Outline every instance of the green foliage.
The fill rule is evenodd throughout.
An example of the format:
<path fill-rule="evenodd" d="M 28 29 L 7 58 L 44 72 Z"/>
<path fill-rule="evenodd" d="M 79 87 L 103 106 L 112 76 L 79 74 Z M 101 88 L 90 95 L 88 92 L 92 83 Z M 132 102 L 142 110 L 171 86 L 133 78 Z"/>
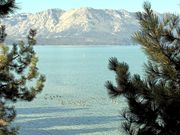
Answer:
<path fill-rule="evenodd" d="M 0 57 L 0 58 L 3 57 L 4 61 L 1 68 L 0 73 L 0 87 L 1 89 L 0 94 L 7 100 L 13 100 L 14 102 L 18 100 L 26 100 L 31 101 L 37 93 L 41 92 L 41 91 L 43 87 L 43 82 L 45 81 L 45 77 L 44 76 L 39 74 L 37 66 L 38 59 L 33 49 L 35 32 L 34 30 L 30 30 L 30 32 L 28 36 L 28 42 L 27 46 L 22 40 L 19 44 L 14 44 L 11 50 L 9 51 L 1 51 L 5 53 Z M 36 85 L 32 87 L 27 87 L 26 85 L 30 82 L 34 81 L 35 78 L 36 80 Z M 1 44 L 2 48 L 9 48 L 6 46 Z"/>
<path fill-rule="evenodd" d="M 15 10 L 18 9 L 18 8 L 15 3 L 15 0 L 0 0 L 0 17 L 5 17 L 3 16 L 7 15 L 11 13 L 14 13 Z"/>
<path fill-rule="evenodd" d="M 26 45 L 23 41 L 18 42 L 20 43 L 18 44 L 13 44 L 12 48 L 10 50 L 9 47 L 2 43 L 0 45 L 0 102 L 5 109 L 2 112 L 2 117 L 0 117 L 5 123 L 7 123 L 5 130 L 3 125 L 2 128 L 4 133 L 5 132 L 9 132 L 9 134 L 8 135 L 12 132 L 14 134 L 16 130 L 13 128 L 9 128 L 8 124 L 9 125 L 12 122 L 15 117 L 15 111 L 13 107 L 5 107 L 6 102 L 7 103 L 21 101 L 30 101 L 34 99 L 37 94 L 41 92 L 44 86 L 45 78 L 45 76 L 40 74 L 38 71 L 37 65 L 38 59 L 34 50 L 33 51 L 33 46 L 35 43 L 35 39 L 36 31 L 31 29 L 27 38 L 28 40 Z M 9 111 L 9 116 L 4 118 L 4 113 L 8 113 L 6 112 Z M 0 122 L 0 126 L 1 128 L 1 124 Z M 32 84 L 32 86 L 29 85 Z"/>
<path fill-rule="evenodd" d="M 131 75 L 129 72 L 128 65 L 125 63 L 121 63 L 115 58 L 111 58 L 109 62 L 109 69 L 116 73 L 116 78 L 117 86 L 114 86 L 109 80 L 106 84 L 106 87 L 111 97 L 116 97 L 121 96 L 125 97 L 128 105 L 127 109 L 125 109 L 122 115 L 125 119 L 122 125 L 125 132 L 129 135 L 179 135 L 180 133 L 180 77 L 180 29 L 179 16 L 168 14 L 162 19 L 155 14 L 151 8 L 151 6 L 147 1 L 144 5 L 144 13 L 136 13 L 141 27 L 139 32 L 135 33 L 134 38 L 142 47 L 146 54 L 148 55 L 149 59 L 148 63 L 145 66 L 145 72 L 146 74 L 144 78 L 142 78 L 138 75 Z"/>
<path fill-rule="evenodd" d="M 6 104 L 1 101 L 0 106 L 0 135 L 16 135 L 18 133 L 17 130 L 18 132 L 17 128 L 14 128 L 10 126 L 11 123 L 14 119 L 16 115 L 16 113 L 14 107 L 9 107 L 5 105 Z"/>
<path fill-rule="evenodd" d="M 18 134 L 18 130 L 16 127 L 12 127 L 11 124 L 15 118 L 16 116 L 15 108 L 9 104 L 14 103 L 18 101 L 31 101 L 35 98 L 37 94 L 41 92 L 44 86 L 45 78 L 45 76 L 40 74 L 38 71 L 37 65 L 38 59 L 34 50 L 33 47 L 36 43 L 35 37 L 36 35 L 36 30 L 30 30 L 29 34 L 27 37 L 27 43 L 21 41 L 17 44 L 13 44 L 13 46 L 9 48 L 8 46 L 4 44 L 4 41 L 7 35 L 5 32 L 5 26 L 1 24 L 0 29 L 0 135 L 14 135 Z M 15 0 L 1 0 L 0 3 L 0 16 L 1 18 L 9 14 L 9 13 L 13 13 L 16 8 L 17 10 L 17 7 L 15 3 Z"/>

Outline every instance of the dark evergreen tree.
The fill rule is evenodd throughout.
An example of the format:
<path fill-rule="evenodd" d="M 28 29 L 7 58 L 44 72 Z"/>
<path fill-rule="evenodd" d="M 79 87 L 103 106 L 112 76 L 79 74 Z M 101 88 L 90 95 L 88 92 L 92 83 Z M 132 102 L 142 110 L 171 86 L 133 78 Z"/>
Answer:
<path fill-rule="evenodd" d="M 109 94 L 113 98 L 121 96 L 125 97 L 127 104 L 127 108 L 123 111 L 122 115 L 125 119 L 122 124 L 122 127 L 127 135 L 180 135 L 180 29 L 179 16 L 171 14 L 168 14 L 163 17 L 158 17 L 152 9 L 150 3 L 146 2 L 144 4 L 144 12 L 137 13 L 138 18 L 140 26 L 140 31 L 134 34 L 134 38 L 142 47 L 144 51 L 147 55 L 149 59 L 148 63 L 145 66 L 145 76 L 140 78 L 140 75 L 131 75 L 129 71 L 127 63 L 121 63 L 115 58 L 111 58 L 109 62 L 109 69 L 116 73 L 116 78 L 117 86 L 114 86 L 109 80 L 106 84 Z"/>
<path fill-rule="evenodd" d="M 36 95 L 42 91 L 44 85 L 45 79 L 45 77 L 38 72 L 37 64 L 38 60 L 38 59 L 34 50 L 33 51 L 33 46 L 34 46 L 36 42 L 35 38 L 36 34 L 36 30 L 30 30 L 29 34 L 27 38 L 27 43 L 21 41 L 17 44 L 12 44 L 14 45 L 10 48 L 6 45 L 4 43 L 5 38 L 7 34 L 5 32 L 5 26 L 1 24 L 0 29 L 0 135 L 16 135 L 18 130 L 10 125 L 14 119 L 16 115 L 15 108 L 11 106 L 11 103 L 14 103 L 18 101 L 30 101 L 34 99 Z M 15 0 L 1 0 L 0 3 L 0 16 L 3 17 L 11 13 L 17 8 L 15 4 Z"/>
<path fill-rule="evenodd" d="M 11 13 L 15 13 L 13 12 L 18 8 L 15 3 L 15 0 L 0 0 L 0 17 L 3 17 Z"/>

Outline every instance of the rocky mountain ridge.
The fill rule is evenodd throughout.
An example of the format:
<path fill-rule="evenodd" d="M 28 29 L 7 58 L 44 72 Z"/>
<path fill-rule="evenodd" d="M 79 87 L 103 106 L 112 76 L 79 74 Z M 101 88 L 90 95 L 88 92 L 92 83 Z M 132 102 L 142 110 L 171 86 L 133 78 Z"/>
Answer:
<path fill-rule="evenodd" d="M 124 10 L 97 9 L 90 8 L 86 8 L 82 7 L 84 8 L 79 8 L 67 10 L 67 11 L 59 9 L 51 9 L 44 11 L 32 14 L 33 13 L 26 13 L 16 14 L 3 19 L 1 22 L 6 25 L 7 32 L 8 36 L 6 40 L 10 42 L 11 39 L 24 39 L 26 36 L 30 28 L 37 29 L 37 38 L 38 44 L 42 44 L 49 45 L 47 44 L 68 45 L 75 45 L 73 44 L 82 45 L 126 45 L 133 44 L 131 37 L 134 32 L 138 30 L 138 22 L 135 13 Z"/>

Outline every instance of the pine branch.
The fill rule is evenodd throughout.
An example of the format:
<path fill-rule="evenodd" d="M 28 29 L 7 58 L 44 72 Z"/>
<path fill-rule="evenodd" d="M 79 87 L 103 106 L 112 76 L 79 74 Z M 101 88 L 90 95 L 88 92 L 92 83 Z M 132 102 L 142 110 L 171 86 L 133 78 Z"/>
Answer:
<path fill-rule="evenodd" d="M 7 15 L 16 12 L 14 11 L 18 9 L 18 7 L 16 5 L 15 0 L 0 0 L 0 16 L 1 18 Z"/>

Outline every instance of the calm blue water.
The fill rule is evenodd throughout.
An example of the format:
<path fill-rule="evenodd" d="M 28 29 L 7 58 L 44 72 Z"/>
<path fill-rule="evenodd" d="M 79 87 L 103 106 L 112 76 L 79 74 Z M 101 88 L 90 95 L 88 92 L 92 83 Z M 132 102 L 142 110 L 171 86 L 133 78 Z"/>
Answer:
<path fill-rule="evenodd" d="M 15 124 L 21 127 L 20 130 L 20 135 L 33 135 L 31 134 L 45 135 L 50 134 L 55 135 L 64 134 L 62 135 L 87 134 L 92 134 L 101 135 L 103 133 L 111 135 L 116 135 L 120 133 L 119 127 L 122 119 L 119 116 L 119 111 L 125 107 L 126 107 L 126 101 L 122 98 L 111 100 L 108 96 L 106 89 L 104 85 L 107 80 L 115 81 L 115 74 L 108 69 L 108 59 L 111 57 L 117 57 L 120 61 L 124 61 L 128 63 L 130 67 L 130 71 L 133 73 L 138 73 L 142 74 L 143 70 L 143 64 L 146 60 L 145 56 L 140 47 L 136 46 L 61 46 L 36 46 L 35 48 L 39 57 L 39 70 L 46 75 L 47 80 L 43 92 L 32 102 L 18 102 L 16 105 L 17 113 L 17 117 Z"/>
<path fill-rule="evenodd" d="M 76 96 L 80 97 L 99 96 L 108 96 L 104 85 L 107 80 L 115 81 L 115 76 L 113 72 L 108 69 L 108 61 L 110 57 L 117 57 L 119 61 L 123 61 L 128 63 L 132 73 L 138 73 L 142 74 L 143 70 L 143 64 L 146 60 L 146 58 L 140 47 L 136 46 L 36 46 L 36 50 L 39 57 L 39 68 L 42 73 L 45 74 L 47 79 L 45 88 L 42 94 L 57 94 L 63 96 L 72 97 L 76 97 Z"/>

